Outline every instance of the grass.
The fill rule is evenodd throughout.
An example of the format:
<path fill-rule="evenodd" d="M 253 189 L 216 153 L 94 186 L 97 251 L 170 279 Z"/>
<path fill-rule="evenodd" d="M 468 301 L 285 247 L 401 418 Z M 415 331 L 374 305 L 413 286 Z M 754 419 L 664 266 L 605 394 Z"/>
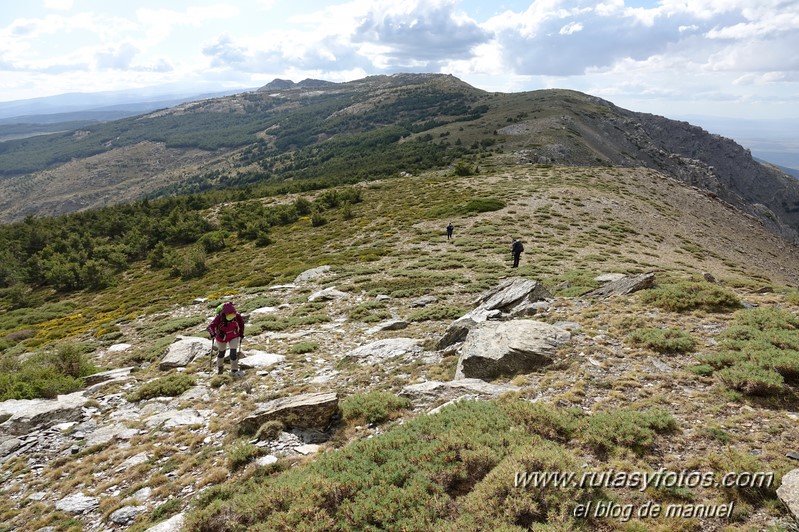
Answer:
<path fill-rule="evenodd" d="M 673 312 L 683 312 L 691 310 L 700 309 L 716 312 L 720 312 L 738 309 L 742 306 L 740 300 L 736 294 L 716 284 L 705 282 L 683 281 L 659 286 L 642 294 L 641 298 L 643 302 Z"/>
<path fill-rule="evenodd" d="M 402 410 L 408 409 L 411 405 L 408 399 L 384 392 L 371 392 L 364 394 L 358 394 L 346 397 L 339 403 L 342 419 L 351 423 L 368 423 L 373 424 L 380 423 L 398 416 Z"/>
<path fill-rule="evenodd" d="M 163 377 L 144 383 L 135 390 L 126 395 L 126 400 L 134 402 L 157 397 L 175 397 L 180 395 L 196 384 L 196 379 L 189 375 L 182 373 L 174 373 L 167 376 Z"/>
<path fill-rule="evenodd" d="M 672 329 L 654 328 L 646 328 L 636 329 L 628 335 L 627 340 L 632 346 L 644 347 L 660 353 L 686 353 L 694 350 L 696 342 L 692 336 L 684 331 Z"/>

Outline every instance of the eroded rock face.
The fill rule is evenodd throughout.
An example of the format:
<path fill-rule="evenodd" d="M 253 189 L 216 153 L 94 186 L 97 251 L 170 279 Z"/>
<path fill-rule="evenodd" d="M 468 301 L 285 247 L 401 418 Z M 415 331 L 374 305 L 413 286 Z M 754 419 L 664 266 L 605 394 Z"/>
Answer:
<path fill-rule="evenodd" d="M 553 363 L 557 349 L 570 339 L 570 333 L 564 329 L 533 320 L 515 320 L 500 322 L 485 322 L 472 330 L 463 345 L 455 376 L 456 379 L 473 378 L 488 380 L 498 377 L 529 373 Z"/>
<path fill-rule="evenodd" d="M 390 338 L 376 341 L 349 351 L 345 356 L 356 359 L 363 364 L 375 364 L 387 359 L 408 355 L 420 355 L 423 351 L 420 341 L 412 338 Z"/>
<path fill-rule="evenodd" d="M 329 427 L 338 410 L 338 397 L 336 393 L 312 393 L 289 397 L 276 399 L 260 405 L 256 411 L 239 422 L 240 428 L 246 433 L 255 433 L 262 424 L 272 420 L 280 420 L 287 428 L 304 429 L 312 429 L 324 431 Z"/>
<path fill-rule="evenodd" d="M 465 394 L 469 394 L 478 398 L 495 398 L 505 393 L 522 389 L 511 385 L 502 385 L 489 383 L 479 379 L 468 378 L 450 381 L 429 381 L 405 386 L 399 394 L 414 401 L 430 402 L 449 401 L 461 397 Z"/>

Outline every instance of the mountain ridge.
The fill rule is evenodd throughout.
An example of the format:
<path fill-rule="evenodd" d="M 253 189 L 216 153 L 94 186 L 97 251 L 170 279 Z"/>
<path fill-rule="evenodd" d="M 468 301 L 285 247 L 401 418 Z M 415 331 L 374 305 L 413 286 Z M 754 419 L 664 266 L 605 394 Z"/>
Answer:
<path fill-rule="evenodd" d="M 428 169 L 452 167 L 457 161 L 485 164 L 621 165 L 653 168 L 719 196 L 756 218 L 780 236 L 796 242 L 799 225 L 799 184 L 778 169 L 757 164 L 748 152 L 733 141 L 683 122 L 622 109 L 602 99 L 574 91 L 555 89 L 507 94 L 484 92 L 446 74 L 398 74 L 390 76 L 374 76 L 346 83 L 277 80 L 253 92 L 187 103 L 138 117 L 80 129 L 72 134 L 16 141 L 0 148 L 0 174 L 9 196 L 0 205 L 0 220 L 13 221 L 28 215 L 55 214 L 122 201 L 235 186 L 247 186 L 335 175 L 345 179 L 369 179 Z M 358 167 L 359 154 L 368 151 L 395 164 L 378 166 L 373 160 Z M 111 179 L 91 176 L 110 164 L 116 169 Z M 19 173 L 19 162 L 28 160 L 31 171 Z M 29 192 L 32 186 L 46 192 L 37 198 Z M 426 152 L 425 160 L 413 161 Z M 132 157 L 133 165 L 121 162 Z"/>

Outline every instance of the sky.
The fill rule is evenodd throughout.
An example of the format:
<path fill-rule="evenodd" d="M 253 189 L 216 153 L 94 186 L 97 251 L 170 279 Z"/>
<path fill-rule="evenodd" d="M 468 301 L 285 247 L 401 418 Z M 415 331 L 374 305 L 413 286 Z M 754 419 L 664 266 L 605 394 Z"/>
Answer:
<path fill-rule="evenodd" d="M 697 115 L 750 119 L 799 118 L 799 0 L 606 0 L 598 3 L 579 0 L 341 0 L 3 0 L 0 9 L 0 102 L 76 92 L 110 91 L 167 85 L 194 90 L 253 89 L 278 78 L 299 81 L 308 78 L 342 82 L 379 74 L 426 72 L 450 74 L 486 91 L 515 92 L 564 87 L 601 97 L 627 109 L 673 117 Z"/>

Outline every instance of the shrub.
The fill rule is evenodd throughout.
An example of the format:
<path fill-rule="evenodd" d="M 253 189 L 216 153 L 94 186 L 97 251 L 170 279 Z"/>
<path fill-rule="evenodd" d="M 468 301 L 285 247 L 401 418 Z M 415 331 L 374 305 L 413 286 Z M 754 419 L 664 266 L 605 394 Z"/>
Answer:
<path fill-rule="evenodd" d="M 654 328 L 644 328 L 633 331 L 627 338 L 630 343 L 635 346 L 644 347 L 660 353 L 685 353 L 693 351 L 696 342 L 692 336 L 682 330 Z"/>
<path fill-rule="evenodd" d="M 271 420 L 263 424 L 258 430 L 255 435 L 258 440 L 265 441 L 269 441 L 277 439 L 281 432 L 283 432 L 285 428 L 284 424 L 278 420 Z"/>
<path fill-rule="evenodd" d="M 343 419 L 347 421 L 359 421 L 363 420 L 369 423 L 379 423 L 388 419 L 398 411 L 410 407 L 410 401 L 406 398 L 399 397 L 393 394 L 384 392 L 372 392 L 368 393 L 349 396 L 339 403 Z"/>
<path fill-rule="evenodd" d="M 225 231 L 213 231 L 205 234 L 200 238 L 198 242 L 205 252 L 211 253 L 225 249 L 226 245 L 225 241 L 228 235 Z"/>
<path fill-rule="evenodd" d="M 458 318 L 466 312 L 465 310 L 457 307 L 447 306 L 440 306 L 438 307 L 431 307 L 418 310 L 409 315 L 407 319 L 412 322 L 442 320 L 453 320 Z"/>
<path fill-rule="evenodd" d="M 233 444 L 226 448 L 225 452 L 230 470 L 235 471 L 240 469 L 264 453 L 259 447 L 247 441 L 239 439 L 235 441 Z"/>
<path fill-rule="evenodd" d="M 681 282 L 672 284 L 668 284 L 643 292 L 641 297 L 643 302 L 652 304 L 669 311 L 679 312 L 697 309 L 702 309 L 710 311 L 725 311 L 740 308 L 741 304 L 739 298 L 732 292 L 716 284 L 705 282 Z"/>
<path fill-rule="evenodd" d="M 496 211 L 505 207 L 506 205 L 503 201 L 495 198 L 476 198 L 469 201 L 459 209 L 460 214 L 478 213 Z"/>
<path fill-rule="evenodd" d="M 181 373 L 173 373 L 173 374 L 153 380 L 144 384 L 137 389 L 126 396 L 127 400 L 133 402 L 156 397 L 175 397 L 180 395 L 195 385 L 195 380 L 192 376 Z"/>
<path fill-rule="evenodd" d="M 71 393 L 82 388 L 84 383 L 83 378 L 100 370 L 88 361 L 83 349 L 78 344 L 62 344 L 55 352 L 35 355 L 21 364 L 11 357 L 4 357 L 0 366 L 0 400 L 15 399 L 55 398 L 57 395 Z"/>
<path fill-rule="evenodd" d="M 779 393 L 783 390 L 784 380 L 782 376 L 776 371 L 764 368 L 751 362 L 742 362 L 715 372 L 716 377 L 728 387 L 750 395 L 755 395 L 759 396 Z"/>
<path fill-rule="evenodd" d="M 616 446 L 626 447 L 639 454 L 644 454 L 650 450 L 654 442 L 654 434 L 668 432 L 676 428 L 676 421 L 667 411 L 658 408 L 645 411 L 632 411 L 622 410 L 610 412 L 598 412 L 584 420 L 580 428 L 579 438 L 597 453 L 601 455 L 607 454 Z"/>
<path fill-rule="evenodd" d="M 292 346 L 289 350 L 290 353 L 299 354 L 303 354 L 315 351 L 317 350 L 319 346 L 316 342 L 309 341 L 305 341 L 296 344 Z"/>

